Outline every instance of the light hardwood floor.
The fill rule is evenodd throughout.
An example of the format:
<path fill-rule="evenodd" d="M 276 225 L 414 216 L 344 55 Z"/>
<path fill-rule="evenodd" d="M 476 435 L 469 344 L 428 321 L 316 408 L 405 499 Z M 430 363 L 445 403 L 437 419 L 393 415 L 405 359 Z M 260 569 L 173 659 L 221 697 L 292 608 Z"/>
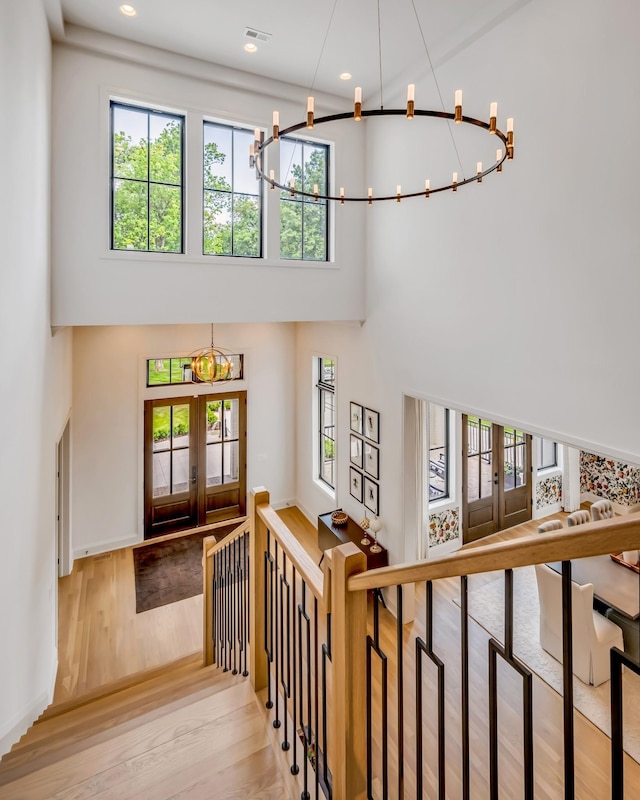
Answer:
<path fill-rule="evenodd" d="M 61 605 L 61 629 L 65 623 L 68 646 L 67 694 L 113 675 L 117 677 L 137 669 L 145 669 L 164 658 L 171 661 L 201 647 L 201 597 L 157 609 L 155 619 L 136 628 L 132 567 L 127 562 L 127 551 L 120 551 L 108 559 L 86 559 L 76 578 L 77 592 L 70 591 L 65 611 Z M 457 800 L 460 795 L 459 720 L 459 608 L 451 601 L 460 592 L 457 579 L 438 581 L 435 588 L 436 618 L 435 648 L 447 664 L 447 797 Z M 539 679 L 534 678 L 536 800 L 556 800 L 562 797 L 562 704 L 560 696 Z M 471 774 L 473 800 L 488 797 L 487 670 L 487 633 L 470 619 L 472 770 Z M 603 800 L 610 796 L 609 739 L 576 711 L 576 797 Z M 500 671 L 501 782 L 506 799 L 521 797 L 520 742 L 520 685 L 506 669 Z M 291 508 L 278 512 L 316 561 L 320 559 L 315 528 L 297 509 Z M 424 634 L 424 588 L 417 587 L 416 622 L 405 626 L 405 663 L 408 667 L 414 657 L 415 636 Z M 395 681 L 395 619 L 385 611 L 381 615 L 381 640 L 390 660 L 390 681 Z M 625 762 L 627 799 L 640 797 L 640 767 L 628 757 Z M 411 763 L 413 734 L 405 740 L 408 763 L 406 774 L 406 797 L 415 796 L 415 765 Z M 397 797 L 394 755 L 395 713 L 392 705 L 390 709 L 391 747 L 390 755 L 391 797 Z M 495 535 L 494 539 L 507 539 L 531 534 L 538 526 L 538 520 Z M 425 785 L 433 784 L 434 752 L 432 743 L 424 755 Z M 412 680 L 405 680 L 405 714 L 413 715 L 415 687 Z M 473 576 L 473 588 L 497 576 Z M 176 643 L 176 637 L 193 623 L 193 633 Z M 93 665 L 95 652 L 110 664 Z M 127 636 L 118 630 L 119 620 L 129 632 Z M 379 749 L 374 750 L 374 763 L 379 763 Z M 117 607 L 126 602 L 129 610 Z"/>
<path fill-rule="evenodd" d="M 133 548 L 129 547 L 108 553 L 76 560 L 72 575 L 59 579 L 58 614 L 58 649 L 59 665 L 53 703 L 61 703 L 131 675 L 163 665 L 202 650 L 202 595 L 136 614 Z"/>
<path fill-rule="evenodd" d="M 135 585 L 132 546 L 108 553 L 76 560 L 72 574 L 58 580 L 58 649 L 59 665 L 53 704 L 64 703 L 129 676 L 158 667 L 202 651 L 202 594 L 138 614 L 135 609 Z M 298 508 L 288 508 L 278 512 L 317 561 L 321 558 L 315 530 Z"/>

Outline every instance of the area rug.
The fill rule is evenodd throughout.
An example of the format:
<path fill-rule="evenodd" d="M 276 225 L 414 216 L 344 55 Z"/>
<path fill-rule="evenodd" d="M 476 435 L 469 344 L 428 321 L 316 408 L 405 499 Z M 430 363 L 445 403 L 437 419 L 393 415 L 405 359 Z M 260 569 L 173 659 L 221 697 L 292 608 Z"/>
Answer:
<path fill-rule="evenodd" d="M 539 604 L 534 567 L 525 567 L 514 570 L 514 654 L 545 682 L 561 695 L 563 680 L 562 665 L 542 649 L 539 643 Z M 504 642 L 504 581 L 503 576 L 477 589 L 473 589 L 473 575 L 469 580 L 469 616 L 500 642 Z M 573 677 L 574 707 L 610 737 L 610 681 L 606 682 L 597 687 L 590 686 Z M 623 675 L 624 720 L 624 749 L 635 761 L 640 762 L 640 678 L 626 669 Z"/>
<path fill-rule="evenodd" d="M 180 537 L 151 544 L 133 549 L 136 596 L 136 614 L 168 604 L 176 602 L 202 593 L 202 568 L 203 538 L 214 535 L 218 542 L 238 526 L 231 525 Z"/>

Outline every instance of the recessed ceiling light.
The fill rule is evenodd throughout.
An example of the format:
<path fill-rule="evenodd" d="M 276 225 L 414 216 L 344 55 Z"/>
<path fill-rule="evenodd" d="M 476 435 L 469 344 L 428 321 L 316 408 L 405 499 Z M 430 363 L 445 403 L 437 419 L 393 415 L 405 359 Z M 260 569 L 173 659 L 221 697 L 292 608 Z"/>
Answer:
<path fill-rule="evenodd" d="M 341 80 L 350 80 L 352 77 L 351 73 L 347 72 L 344 72 L 340 74 L 339 77 Z"/>
<path fill-rule="evenodd" d="M 120 6 L 120 11 L 125 15 L 131 17 L 135 16 L 137 13 L 136 9 L 132 5 L 128 4 L 124 4 Z"/>
<path fill-rule="evenodd" d="M 245 51 L 251 53 L 252 53 L 256 52 L 258 48 L 255 44 L 251 43 L 246 43 L 244 46 Z"/>

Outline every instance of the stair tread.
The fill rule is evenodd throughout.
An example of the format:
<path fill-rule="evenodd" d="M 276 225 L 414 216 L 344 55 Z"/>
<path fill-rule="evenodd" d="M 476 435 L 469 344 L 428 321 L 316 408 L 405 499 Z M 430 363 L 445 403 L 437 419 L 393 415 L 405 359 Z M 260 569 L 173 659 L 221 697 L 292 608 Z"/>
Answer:
<path fill-rule="evenodd" d="M 90 737 L 81 748 L 64 748 L 51 760 L 44 758 L 0 774 L 0 786 L 10 784 L 11 795 L 5 795 L 0 788 L 0 796 L 27 796 L 33 800 L 67 795 L 73 786 L 73 796 L 90 796 L 115 793 L 123 800 L 140 797 L 141 784 L 148 789 L 155 785 L 164 797 L 186 789 L 185 797 L 191 796 L 187 787 L 214 767 L 226 769 L 233 761 L 267 746 L 268 742 L 250 683 L 246 680 L 231 677 L 226 673 L 221 690 L 175 709 L 165 708 L 164 713 L 145 715 L 140 724 L 133 727 L 125 723 L 111 730 Z"/>
<path fill-rule="evenodd" d="M 162 717 L 198 703 L 246 679 L 215 667 L 200 667 L 197 671 L 169 673 L 127 688 L 112 695 L 104 696 L 34 725 L 21 741 L 0 763 L 0 785 L 33 771 L 109 738 L 113 731 L 132 730 Z"/>

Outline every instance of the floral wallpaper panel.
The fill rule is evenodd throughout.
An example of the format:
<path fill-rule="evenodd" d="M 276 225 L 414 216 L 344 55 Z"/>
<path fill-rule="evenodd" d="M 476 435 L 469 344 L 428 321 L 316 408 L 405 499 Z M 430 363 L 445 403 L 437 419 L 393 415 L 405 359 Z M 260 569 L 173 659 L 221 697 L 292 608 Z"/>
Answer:
<path fill-rule="evenodd" d="M 632 506 L 640 502 L 640 469 L 612 459 L 608 459 L 582 450 L 580 457 L 580 493 L 590 493 L 610 500 L 624 506 Z"/>
<path fill-rule="evenodd" d="M 536 510 L 561 503 L 562 499 L 562 475 L 557 475 L 544 478 L 537 481 L 536 486 Z"/>
<path fill-rule="evenodd" d="M 428 533 L 429 547 L 433 547 L 451 541 L 458 539 L 460 535 L 459 512 L 459 508 L 454 508 L 434 513 L 429 515 L 429 529 Z"/>

